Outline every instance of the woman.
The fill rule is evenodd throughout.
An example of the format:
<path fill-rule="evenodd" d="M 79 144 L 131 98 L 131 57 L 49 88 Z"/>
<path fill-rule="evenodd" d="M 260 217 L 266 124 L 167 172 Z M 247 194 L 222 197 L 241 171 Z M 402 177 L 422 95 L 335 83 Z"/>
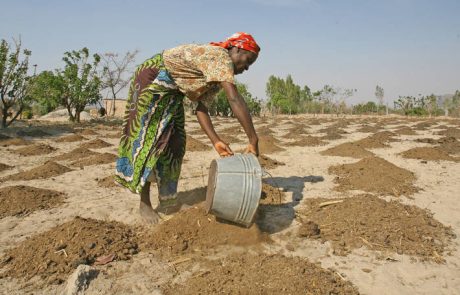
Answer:
<path fill-rule="evenodd" d="M 223 157 L 234 154 L 227 143 L 223 142 L 216 133 L 210 119 L 206 105 L 217 93 L 220 89 L 224 89 L 233 112 L 242 126 L 249 140 L 246 152 L 258 155 L 258 139 L 247 106 L 235 86 L 234 75 L 243 73 L 257 59 L 260 48 L 251 35 L 244 33 L 236 33 L 223 42 L 214 42 L 204 45 L 193 44 L 183 45 L 167 50 L 152 57 L 137 68 L 130 86 L 125 114 L 122 136 L 119 147 L 119 155 L 116 166 L 116 181 L 140 195 L 140 214 L 147 222 L 157 223 L 160 218 L 157 212 L 176 210 L 180 205 L 176 200 L 178 181 L 185 149 L 184 111 L 183 102 L 185 97 L 198 103 L 196 110 L 198 122 L 211 141 L 218 154 Z M 153 180 L 157 183 L 160 203 L 157 209 L 153 209 L 150 202 L 150 184 Z"/>

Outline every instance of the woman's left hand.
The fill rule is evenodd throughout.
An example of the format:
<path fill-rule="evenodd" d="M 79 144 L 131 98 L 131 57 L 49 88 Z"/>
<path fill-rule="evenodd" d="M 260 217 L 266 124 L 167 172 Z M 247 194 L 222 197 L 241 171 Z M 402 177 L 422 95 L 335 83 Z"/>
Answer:
<path fill-rule="evenodd" d="M 223 141 L 219 141 L 214 144 L 214 147 L 218 154 L 222 157 L 226 157 L 231 156 L 234 154 L 232 150 L 230 149 L 229 145 L 223 142 Z"/>

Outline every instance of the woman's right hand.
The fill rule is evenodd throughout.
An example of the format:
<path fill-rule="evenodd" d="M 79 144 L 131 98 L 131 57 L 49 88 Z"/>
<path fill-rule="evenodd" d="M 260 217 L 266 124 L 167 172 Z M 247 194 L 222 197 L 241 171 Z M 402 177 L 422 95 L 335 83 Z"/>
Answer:
<path fill-rule="evenodd" d="M 218 154 L 222 157 L 226 157 L 231 156 L 234 154 L 232 150 L 230 149 L 229 145 L 225 143 L 222 141 L 217 141 L 214 145 L 214 147 Z"/>

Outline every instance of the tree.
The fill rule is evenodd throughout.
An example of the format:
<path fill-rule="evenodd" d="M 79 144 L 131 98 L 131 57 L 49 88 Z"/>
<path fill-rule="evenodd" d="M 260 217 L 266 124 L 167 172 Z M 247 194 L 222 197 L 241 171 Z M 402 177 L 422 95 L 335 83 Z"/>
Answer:
<path fill-rule="evenodd" d="M 384 89 L 378 85 L 376 86 L 375 95 L 378 101 L 379 106 L 379 110 L 381 106 L 382 108 L 384 104 Z"/>
<path fill-rule="evenodd" d="M 430 117 L 431 117 L 433 113 L 436 113 L 438 107 L 437 106 L 437 98 L 433 93 L 425 98 L 426 104 L 426 110 L 427 110 Z"/>
<path fill-rule="evenodd" d="M 61 101 L 64 91 L 64 82 L 61 76 L 51 71 L 44 71 L 37 75 L 31 80 L 30 95 L 34 100 L 37 104 L 39 114 L 42 115 L 46 114 L 56 109 L 60 105 Z"/>
<path fill-rule="evenodd" d="M 334 98 L 337 93 L 337 90 L 333 87 L 329 85 L 325 85 L 322 89 L 314 93 L 313 95 L 316 99 L 320 101 L 321 105 L 321 114 L 324 114 L 324 111 L 327 106 L 331 106 Z"/>
<path fill-rule="evenodd" d="M 98 75 L 97 68 L 100 61 L 100 57 L 97 53 L 93 55 L 93 61 L 91 62 L 88 48 L 86 47 L 78 51 L 65 52 L 63 60 L 65 62 L 65 66 L 63 70 L 58 72 L 59 77 L 62 79 L 64 87 L 60 104 L 64 106 L 68 111 L 70 120 L 74 122 L 80 122 L 80 113 L 85 109 L 86 105 L 95 103 L 101 99 L 100 91 L 101 89 L 101 80 Z"/>
<path fill-rule="evenodd" d="M 214 114 L 222 116 L 233 116 L 230 105 L 224 90 L 220 90 L 213 102 L 208 106 L 208 110 L 210 114 Z M 243 98 L 246 104 L 251 115 L 259 116 L 261 111 L 261 102 L 256 98 L 254 98 L 247 88 L 247 85 L 236 81 L 236 85 L 238 92 Z"/>
<path fill-rule="evenodd" d="M 427 113 L 426 108 L 426 98 L 419 95 L 418 97 L 410 96 L 399 96 L 398 100 L 394 101 L 395 108 L 399 108 L 403 111 L 405 115 L 415 115 L 419 116 L 428 114 Z"/>
<path fill-rule="evenodd" d="M 138 50 L 132 52 L 128 51 L 121 57 L 116 53 L 106 53 L 102 55 L 102 64 L 103 68 L 102 83 L 102 89 L 108 89 L 111 93 L 113 101 L 112 105 L 112 109 L 109 114 L 115 115 L 115 101 L 119 92 L 125 88 L 129 83 L 131 79 L 125 75 L 131 70 L 130 67 L 135 60 Z"/>
<path fill-rule="evenodd" d="M 337 116 L 340 112 L 343 112 L 346 106 L 346 105 L 345 101 L 354 95 L 355 91 L 356 93 L 358 91 L 355 89 L 343 89 L 339 88 L 335 90 L 334 90 L 338 97 L 338 98 L 334 103 L 334 104 L 336 107 L 336 112 Z M 332 97 L 336 97 L 336 95 L 335 95 Z"/>
<path fill-rule="evenodd" d="M 22 112 L 30 103 L 31 98 L 28 95 L 28 90 L 30 77 L 27 75 L 31 51 L 27 49 L 21 50 L 21 40 L 18 41 L 14 40 L 14 48 L 11 47 L 6 40 L 2 39 L 0 45 L 0 95 L 1 103 L 0 107 L 2 116 L 1 128 L 6 128 L 18 118 Z M 12 118 L 8 121 L 9 116 Z"/>
<path fill-rule="evenodd" d="M 272 75 L 269 79 L 266 85 L 266 93 L 269 99 L 268 103 L 270 108 L 274 108 L 278 109 L 282 113 L 288 113 L 290 114 L 303 112 L 306 108 L 307 103 L 312 100 L 312 96 L 309 87 L 307 86 L 302 87 L 294 83 L 291 75 L 289 75 L 284 79 L 276 77 Z"/>

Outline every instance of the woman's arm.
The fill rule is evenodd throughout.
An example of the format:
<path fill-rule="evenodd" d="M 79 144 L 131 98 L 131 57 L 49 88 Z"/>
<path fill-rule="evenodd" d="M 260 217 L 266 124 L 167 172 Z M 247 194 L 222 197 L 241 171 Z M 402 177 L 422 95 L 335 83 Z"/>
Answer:
<path fill-rule="evenodd" d="M 236 87 L 234 84 L 227 82 L 221 82 L 222 87 L 224 90 L 234 115 L 235 115 L 242 126 L 249 140 L 249 145 L 245 152 L 253 153 L 258 156 L 259 152 L 258 147 L 258 137 L 255 130 L 249 111 L 246 104 L 244 100 L 238 92 Z"/>
<path fill-rule="evenodd" d="M 214 128 L 211 120 L 209 116 L 208 110 L 203 103 L 199 102 L 196 111 L 197 118 L 199 123 L 201 127 L 205 132 L 211 141 L 214 147 L 220 156 L 227 156 L 234 155 L 228 144 L 223 142 L 218 136 Z"/>

